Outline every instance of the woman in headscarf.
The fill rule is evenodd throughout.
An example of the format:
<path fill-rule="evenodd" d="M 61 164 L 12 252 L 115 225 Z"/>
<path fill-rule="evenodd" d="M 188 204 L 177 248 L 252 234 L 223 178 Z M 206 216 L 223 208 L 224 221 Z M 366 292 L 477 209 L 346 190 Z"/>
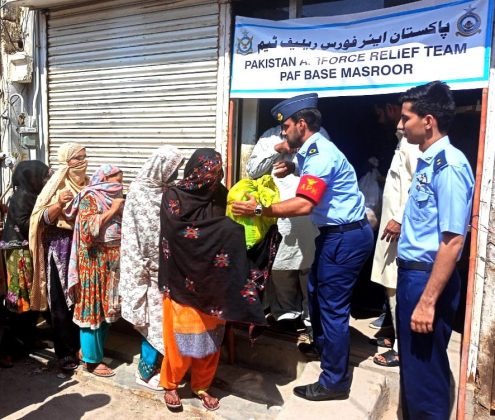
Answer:
<path fill-rule="evenodd" d="M 80 328 L 80 337 L 82 358 L 87 371 L 97 376 L 107 377 L 115 375 L 113 371 L 103 363 L 103 355 L 109 324 L 115 322 L 120 316 L 120 307 L 118 295 L 119 265 L 123 199 L 122 171 L 117 167 L 109 165 L 102 165 L 91 178 L 88 186 L 79 193 L 65 213 L 72 220 L 75 216 L 74 232 L 70 257 L 68 279 L 69 289 L 74 291 L 75 298 L 74 321 Z"/>
<path fill-rule="evenodd" d="M 5 307 L 16 314 L 12 316 L 12 333 L 20 339 L 24 346 L 24 350 L 29 350 L 35 339 L 35 330 L 38 313 L 30 310 L 31 306 L 29 297 L 31 290 L 33 270 L 32 260 L 28 245 L 29 219 L 37 198 L 49 176 L 49 167 L 41 161 L 34 160 L 19 162 L 14 169 L 12 177 L 13 194 L 10 199 L 6 220 L 0 244 L 0 248 L 5 250 L 5 256 L 7 276 L 7 293 L 5 299 Z"/>
<path fill-rule="evenodd" d="M 37 198 L 48 178 L 49 170 L 48 166 L 40 161 L 22 161 L 15 167 L 12 177 L 12 182 L 14 193 L 10 199 L 8 211 L 0 247 L 6 250 L 6 261 L 8 280 L 8 292 L 6 298 L 6 305 L 9 310 L 18 313 L 23 313 L 31 310 L 29 297 L 32 280 L 32 261 L 28 246 L 29 232 L 29 220 Z"/>
<path fill-rule="evenodd" d="M 165 346 L 165 353 L 161 369 L 161 384 L 165 389 L 165 403 L 171 409 L 180 409 L 181 403 L 177 389 L 187 370 L 191 367 L 191 388 L 207 410 L 217 410 L 220 402 L 208 392 L 217 368 L 226 320 L 261 325 L 267 325 L 258 293 L 258 282 L 267 278 L 276 252 L 276 242 L 270 242 L 266 266 L 251 269 L 246 250 L 244 228 L 225 216 L 227 190 L 221 184 L 223 173 L 221 155 L 212 149 L 198 149 L 191 157 L 184 170 L 184 179 L 167 189 L 163 195 L 161 211 L 159 286 L 164 291 L 163 314 L 163 331 Z"/>
<path fill-rule="evenodd" d="M 85 148 L 78 143 L 65 143 L 60 146 L 58 153 L 58 168 L 44 187 L 37 199 L 30 219 L 29 240 L 29 246 L 33 259 L 33 280 L 30 298 L 30 303 L 33 310 L 43 311 L 49 308 L 54 336 L 55 353 L 59 359 L 60 367 L 64 370 L 75 370 L 78 364 L 77 353 L 79 349 L 79 334 L 78 327 L 72 322 L 74 301 L 72 295 L 69 291 L 67 274 L 73 231 L 73 221 L 67 219 L 63 211 L 88 182 L 86 175 L 87 164 Z"/>
<path fill-rule="evenodd" d="M 163 295 L 158 286 L 160 206 L 163 192 L 167 184 L 176 179 L 183 158 L 178 149 L 170 146 L 162 146 L 146 161 L 129 188 L 123 213 L 121 257 L 121 276 L 119 286 L 119 291 L 121 298 L 122 317 L 131 323 L 142 335 L 141 353 L 136 376 L 136 383 L 155 390 L 163 390 L 159 384 L 160 354 L 164 354 L 163 334 L 162 325 Z"/>

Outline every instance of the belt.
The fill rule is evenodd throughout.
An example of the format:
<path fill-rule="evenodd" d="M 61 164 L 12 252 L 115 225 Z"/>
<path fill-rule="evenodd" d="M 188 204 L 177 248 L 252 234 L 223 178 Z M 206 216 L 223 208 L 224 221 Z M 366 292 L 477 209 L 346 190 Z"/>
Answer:
<path fill-rule="evenodd" d="M 319 229 L 322 234 L 331 233 L 341 233 L 354 230 L 359 229 L 367 225 L 369 222 L 367 218 L 365 218 L 359 221 L 346 224 L 319 227 Z"/>
<path fill-rule="evenodd" d="M 433 263 L 429 262 L 409 261 L 403 260 L 397 257 L 396 261 L 399 268 L 408 269 L 408 270 L 427 271 L 431 271 L 433 267 Z"/>

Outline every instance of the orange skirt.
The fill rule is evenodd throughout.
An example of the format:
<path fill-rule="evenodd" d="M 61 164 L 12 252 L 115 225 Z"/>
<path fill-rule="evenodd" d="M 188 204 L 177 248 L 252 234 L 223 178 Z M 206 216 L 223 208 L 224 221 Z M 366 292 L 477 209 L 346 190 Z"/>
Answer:
<path fill-rule="evenodd" d="M 220 353 L 220 347 L 223 339 L 225 328 L 225 321 L 209 315 L 189 306 L 180 304 L 166 297 L 163 304 L 163 332 L 165 351 L 160 374 L 161 384 L 165 389 L 170 390 L 176 389 L 181 382 L 186 372 L 191 368 L 191 388 L 193 392 L 206 391 L 212 383 L 218 364 Z"/>

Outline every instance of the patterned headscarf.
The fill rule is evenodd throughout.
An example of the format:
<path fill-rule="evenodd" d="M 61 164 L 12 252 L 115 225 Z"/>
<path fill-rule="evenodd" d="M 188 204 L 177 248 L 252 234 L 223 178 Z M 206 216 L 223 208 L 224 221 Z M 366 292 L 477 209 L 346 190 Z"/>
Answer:
<path fill-rule="evenodd" d="M 117 198 L 122 198 L 122 193 L 123 187 L 121 183 L 107 181 L 108 177 L 123 172 L 120 168 L 107 164 L 100 167 L 91 178 L 90 184 L 77 195 L 66 212 L 67 217 L 75 218 L 74 229 L 68 271 L 68 284 L 70 288 L 79 283 L 79 268 L 78 263 L 79 253 L 81 246 L 81 221 L 79 215 L 79 207 L 81 202 L 86 196 L 90 195 L 95 198 L 99 211 L 91 216 L 88 223 L 92 232 L 92 236 L 96 238 L 96 242 L 105 243 L 120 241 L 122 218 L 121 213 L 117 212 L 104 226 L 101 222 L 102 214 L 110 209 L 113 200 Z"/>
<path fill-rule="evenodd" d="M 160 207 L 164 188 L 181 165 L 183 158 L 179 150 L 171 146 L 162 146 L 153 153 L 144 164 L 137 174 L 136 178 L 130 185 L 123 214 L 122 225 L 122 237 L 121 244 L 119 294 L 122 300 L 121 305 L 122 317 L 135 326 L 138 331 L 143 335 L 152 346 L 163 354 L 164 350 L 162 326 L 162 307 L 163 295 L 158 289 L 159 232 L 160 222 Z"/>
<path fill-rule="evenodd" d="M 122 197 L 123 185 L 120 183 L 106 181 L 107 178 L 122 172 L 121 168 L 112 165 L 107 164 L 100 166 L 92 176 L 87 187 L 84 188 L 72 201 L 70 205 L 65 211 L 65 214 L 68 219 L 74 219 L 77 213 L 80 201 L 85 195 L 89 193 L 93 194 L 99 203 L 103 206 L 104 210 L 108 210 L 112 203 L 113 199 Z"/>
<path fill-rule="evenodd" d="M 227 191 L 220 182 L 223 176 L 221 155 L 213 149 L 198 149 L 192 156 L 185 167 L 183 179 L 165 191 L 162 202 L 161 218 L 159 284 L 162 290 L 170 295 L 173 301 L 194 307 L 206 314 L 218 317 L 224 320 L 251 323 L 262 325 L 266 324 L 262 306 L 254 280 L 259 277 L 256 273 L 270 269 L 274 256 L 262 260 L 262 264 L 255 266 L 249 261 L 244 238 L 244 228 L 225 216 L 226 200 Z"/>
<path fill-rule="evenodd" d="M 86 160 L 77 161 L 77 163 L 69 164 L 70 160 L 85 148 L 77 143 L 63 143 L 58 152 L 58 161 L 59 167 L 52 176 L 43 189 L 38 197 L 30 219 L 29 240 L 29 247 L 33 257 L 33 286 L 31 292 L 31 308 L 34 310 L 47 310 L 47 304 L 46 271 L 44 257 L 45 252 L 42 239 L 42 234 L 45 226 L 42 220 L 45 210 L 57 203 L 60 192 L 64 190 L 69 190 L 76 196 L 88 182 L 86 175 L 87 164 Z M 56 222 L 56 226 L 67 229 L 72 229 L 72 223 L 66 220 L 63 212 Z M 68 203 L 63 207 L 67 208 L 70 203 Z"/>
<path fill-rule="evenodd" d="M 177 148 L 170 146 L 161 146 L 147 160 L 137 174 L 135 181 L 137 183 L 142 187 L 154 189 L 159 194 L 161 199 L 162 190 L 172 176 L 178 169 L 183 161 L 183 157 Z"/>

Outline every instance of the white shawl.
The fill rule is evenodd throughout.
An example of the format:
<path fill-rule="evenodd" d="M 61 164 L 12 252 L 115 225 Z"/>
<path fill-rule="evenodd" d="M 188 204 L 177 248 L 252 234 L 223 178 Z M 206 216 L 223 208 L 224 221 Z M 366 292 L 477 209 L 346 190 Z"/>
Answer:
<path fill-rule="evenodd" d="M 121 305 L 122 317 L 134 325 L 139 332 L 148 340 L 152 346 L 163 354 L 164 350 L 162 328 L 162 303 L 163 297 L 158 287 L 158 265 L 160 222 L 160 209 L 163 190 L 167 182 L 181 165 L 183 158 L 178 149 L 170 146 L 163 146 L 158 149 L 145 163 L 130 186 L 127 196 L 123 214 L 121 244 L 119 293 L 122 300 Z"/>

